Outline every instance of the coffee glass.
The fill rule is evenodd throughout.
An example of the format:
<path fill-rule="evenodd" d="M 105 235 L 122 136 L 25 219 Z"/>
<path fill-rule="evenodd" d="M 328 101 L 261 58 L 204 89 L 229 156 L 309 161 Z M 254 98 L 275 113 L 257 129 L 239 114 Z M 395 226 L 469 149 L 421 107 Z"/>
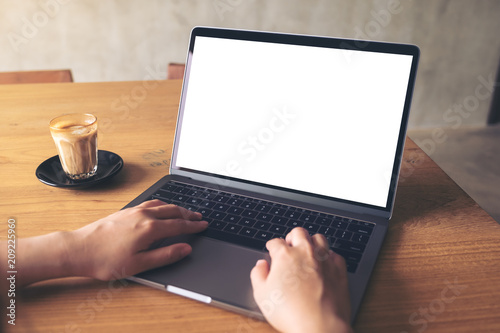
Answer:
<path fill-rule="evenodd" d="M 73 180 L 84 180 L 92 177 L 97 173 L 98 160 L 97 137 L 97 118 L 91 114 L 67 114 L 55 118 L 51 120 L 49 125 L 51 134 L 56 146 L 62 167 L 67 176 Z"/>

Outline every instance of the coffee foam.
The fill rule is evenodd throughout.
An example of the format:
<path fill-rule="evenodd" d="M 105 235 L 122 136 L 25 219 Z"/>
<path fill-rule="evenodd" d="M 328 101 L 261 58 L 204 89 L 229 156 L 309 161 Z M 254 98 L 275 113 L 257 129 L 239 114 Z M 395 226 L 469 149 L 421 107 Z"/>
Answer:
<path fill-rule="evenodd" d="M 72 126 L 67 126 L 63 128 L 57 128 L 52 130 L 52 136 L 60 138 L 69 141 L 81 140 L 83 137 L 87 136 L 92 135 L 95 130 L 95 126 L 88 127 L 80 125 L 70 125 Z"/>

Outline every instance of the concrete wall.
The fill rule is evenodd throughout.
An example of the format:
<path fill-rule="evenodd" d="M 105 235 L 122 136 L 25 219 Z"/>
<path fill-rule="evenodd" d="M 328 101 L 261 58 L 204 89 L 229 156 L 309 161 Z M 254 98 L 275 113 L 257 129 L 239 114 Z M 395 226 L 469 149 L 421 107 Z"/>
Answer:
<path fill-rule="evenodd" d="M 189 34 L 192 26 L 203 25 L 381 40 L 417 44 L 422 52 L 410 124 L 410 128 L 441 126 L 485 125 L 491 98 L 490 87 L 500 60 L 500 1 L 496 0 L 309 0 L 114 0 L 0 0 L 0 71 L 71 68 L 76 82 L 91 81 L 141 80 L 151 73 L 165 79 L 167 62 L 184 62 Z"/>

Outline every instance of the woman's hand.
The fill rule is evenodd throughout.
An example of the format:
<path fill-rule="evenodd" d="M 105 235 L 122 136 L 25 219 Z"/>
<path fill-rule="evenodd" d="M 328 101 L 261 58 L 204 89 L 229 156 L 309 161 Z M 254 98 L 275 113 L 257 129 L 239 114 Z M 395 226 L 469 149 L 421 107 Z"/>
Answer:
<path fill-rule="evenodd" d="M 122 210 L 74 231 L 66 232 L 56 232 L 45 235 L 23 239 L 19 239 L 18 264 L 18 283 L 20 287 L 39 281 L 54 278 L 73 276 L 83 276 L 106 280 L 122 278 L 150 269 L 169 264 L 179 260 L 189 254 L 192 250 L 189 244 L 181 243 L 150 250 L 151 245 L 155 242 L 165 238 L 183 234 L 202 232 L 209 224 L 205 221 L 201 221 L 201 214 L 192 212 L 180 207 L 166 204 L 158 200 L 144 202 L 138 206 Z"/>
<path fill-rule="evenodd" d="M 254 297 L 265 317 L 272 326 L 282 332 L 351 332 L 350 323 L 350 303 L 346 267 L 344 259 L 329 249 L 328 243 L 324 236 L 317 234 L 311 237 L 304 228 L 295 228 L 283 239 L 275 239 L 268 241 L 266 245 L 272 261 L 271 266 L 264 260 L 259 260 L 251 272 L 251 279 L 254 290 Z"/>
<path fill-rule="evenodd" d="M 202 215 L 174 205 L 169 205 L 157 200 L 145 202 L 138 206 L 120 211 L 86 226 L 73 232 L 72 239 L 79 245 L 74 249 L 68 251 L 68 256 L 80 263 L 75 268 L 74 275 L 90 276 L 102 280 L 117 278 L 117 272 L 120 278 L 133 275 L 146 270 L 170 264 L 179 260 L 191 253 L 192 249 L 190 245 L 185 243 L 179 243 L 160 248 L 149 250 L 153 243 L 162 239 L 183 234 L 188 234 L 201 232 L 207 227 L 208 223 L 200 220 Z"/>

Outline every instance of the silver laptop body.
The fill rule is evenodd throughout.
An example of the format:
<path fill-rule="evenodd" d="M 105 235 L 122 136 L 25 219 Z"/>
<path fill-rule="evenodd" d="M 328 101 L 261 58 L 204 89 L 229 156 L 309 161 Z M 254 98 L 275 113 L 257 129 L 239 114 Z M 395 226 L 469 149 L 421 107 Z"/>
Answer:
<path fill-rule="evenodd" d="M 417 46 L 324 37 L 198 27 L 192 31 L 183 85 L 169 175 L 165 176 L 126 206 L 130 207 L 151 199 L 168 182 L 177 182 L 288 206 L 370 223 L 375 225 L 354 273 L 348 273 L 353 321 L 359 308 L 388 227 L 393 208 L 419 54 Z M 266 252 L 201 235 L 179 236 L 165 241 L 161 246 L 180 241 L 187 241 L 193 246 L 193 252 L 180 262 L 133 276 L 130 280 L 263 320 L 253 298 L 249 274 L 258 259 L 269 259 Z"/>

